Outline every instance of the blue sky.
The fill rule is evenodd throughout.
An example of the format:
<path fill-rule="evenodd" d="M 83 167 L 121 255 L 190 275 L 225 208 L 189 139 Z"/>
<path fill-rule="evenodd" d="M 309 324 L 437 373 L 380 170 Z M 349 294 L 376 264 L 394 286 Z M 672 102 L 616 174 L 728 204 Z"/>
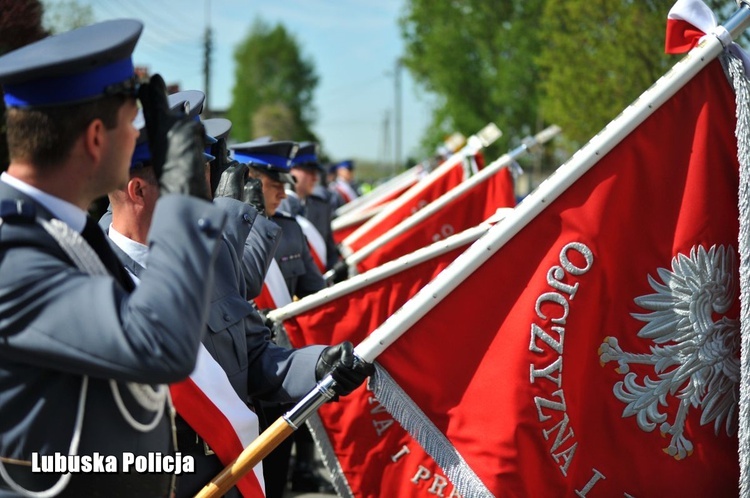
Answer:
<path fill-rule="evenodd" d="M 356 158 L 391 162 L 395 153 L 395 132 L 394 117 L 395 99 L 394 66 L 403 49 L 397 19 L 403 8 L 402 0 L 81 0 L 76 0 L 79 5 L 91 5 L 96 21 L 121 17 L 138 18 L 146 25 L 134 53 L 134 63 L 148 66 L 151 72 L 160 72 L 168 83 L 179 82 L 182 89 L 204 89 L 203 66 L 203 37 L 208 18 L 213 30 L 213 51 L 209 103 L 212 108 L 225 108 L 230 104 L 234 75 L 233 50 L 247 35 L 254 20 L 259 17 L 271 24 L 282 23 L 297 39 L 305 56 L 313 61 L 320 79 L 314 98 L 318 119 L 313 127 L 332 159 Z M 423 132 L 430 119 L 429 96 L 419 93 L 407 72 L 403 69 L 401 80 L 402 129 L 401 156 L 415 155 Z M 255 137 L 232 137 L 240 142 Z M 389 118 L 388 140 L 384 132 Z"/>

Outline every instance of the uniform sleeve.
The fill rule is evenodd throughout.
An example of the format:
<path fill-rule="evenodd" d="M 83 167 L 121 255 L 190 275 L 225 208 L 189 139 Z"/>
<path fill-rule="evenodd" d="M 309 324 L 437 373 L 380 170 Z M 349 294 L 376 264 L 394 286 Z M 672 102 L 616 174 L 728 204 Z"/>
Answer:
<path fill-rule="evenodd" d="M 167 195 L 157 203 L 149 239 L 150 248 L 149 265 L 136 289 L 129 295 L 110 276 L 90 276 L 47 251 L 32 247 L 20 247 L 4 250 L 0 267 L 0 357 L 41 367 L 75 374 L 145 383 L 170 383 L 186 377 L 193 369 L 208 310 L 210 285 L 217 244 L 226 220 L 226 214 L 206 201 L 177 195 Z"/>
<path fill-rule="evenodd" d="M 266 401 L 281 402 L 296 402 L 316 386 L 315 369 L 318 359 L 325 346 L 310 346 L 296 349 L 279 346 L 270 341 L 270 331 L 263 323 L 258 313 L 254 312 L 246 318 L 246 334 L 248 350 L 248 393 L 250 397 Z"/>
<path fill-rule="evenodd" d="M 258 213 L 253 207 L 242 201 L 226 197 L 218 197 L 212 202 L 228 214 L 228 219 L 224 231 L 224 238 L 234 250 L 237 255 L 243 254 L 245 244 L 257 217 Z"/>
<path fill-rule="evenodd" d="M 258 216 L 246 240 L 242 258 L 243 272 L 247 289 L 247 299 L 253 299 L 259 295 L 269 266 L 281 239 L 281 228 L 270 220 L 263 216 Z"/>

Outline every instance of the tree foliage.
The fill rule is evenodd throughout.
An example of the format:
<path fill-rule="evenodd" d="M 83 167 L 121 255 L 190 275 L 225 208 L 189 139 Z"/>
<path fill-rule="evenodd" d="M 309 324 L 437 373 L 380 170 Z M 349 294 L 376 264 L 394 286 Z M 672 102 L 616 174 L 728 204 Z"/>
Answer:
<path fill-rule="evenodd" d="M 473 134 L 492 120 L 505 133 L 492 152 L 505 152 L 513 141 L 553 123 L 562 127 L 562 139 L 555 142 L 564 145 L 568 154 L 581 146 L 668 70 L 679 58 L 664 54 L 666 17 L 675 0 L 510 0 L 503 2 L 491 0 L 452 0 L 445 2 L 426 0 L 406 0 L 406 6 L 399 21 L 405 45 L 404 64 L 422 88 L 436 95 L 433 121 L 424 140 L 425 152 L 432 151 L 450 131 Z M 721 23 L 737 8 L 722 0 L 706 0 Z"/>
<path fill-rule="evenodd" d="M 404 13 L 399 21 L 405 44 L 404 66 L 408 68 L 418 83 L 437 96 L 432 126 L 425 143 L 432 152 L 445 136 L 455 131 L 468 135 L 475 133 L 490 122 L 496 123 L 505 134 L 498 145 L 504 147 L 513 136 L 525 133 L 535 127 L 538 106 L 537 67 L 533 57 L 539 50 L 542 40 L 534 28 L 544 0 L 509 1 L 499 2 L 488 0 L 453 0 L 449 2 L 436 2 L 429 0 L 407 0 Z"/>
<path fill-rule="evenodd" d="M 264 130 L 256 129 L 256 124 L 273 122 L 275 139 L 309 140 L 318 141 L 310 127 L 316 115 L 313 105 L 313 93 L 319 81 L 313 63 L 302 55 L 298 42 L 280 23 L 272 27 L 259 19 L 254 22 L 248 35 L 235 49 L 235 85 L 232 92 L 233 99 L 228 116 L 233 123 L 233 135 L 242 140 L 249 140 L 264 134 Z M 281 123 L 286 123 L 282 130 Z"/>
<path fill-rule="evenodd" d="M 90 5 L 83 5 L 74 0 L 68 0 L 53 2 L 48 0 L 44 2 L 44 25 L 51 34 L 62 33 L 95 23 L 93 10 Z"/>
<path fill-rule="evenodd" d="M 663 74 L 677 59 L 664 54 L 665 28 L 667 14 L 675 0 L 632 1 L 570 0 L 565 2 L 547 2 L 542 17 L 541 30 L 548 34 L 547 43 L 537 59 L 543 75 L 540 84 L 542 97 L 540 103 L 544 121 L 557 123 L 576 149 L 600 130 Z"/>

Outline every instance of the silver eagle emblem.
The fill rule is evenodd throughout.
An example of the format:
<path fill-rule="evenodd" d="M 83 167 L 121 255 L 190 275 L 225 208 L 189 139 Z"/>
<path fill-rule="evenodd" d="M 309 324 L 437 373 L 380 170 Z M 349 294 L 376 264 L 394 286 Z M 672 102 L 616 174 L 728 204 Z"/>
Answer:
<path fill-rule="evenodd" d="M 681 253 L 672 259 L 672 271 L 661 267 L 657 271 L 661 283 L 649 275 L 648 280 L 655 293 L 634 298 L 635 303 L 649 313 L 632 313 L 633 317 L 645 323 L 637 335 L 641 338 L 653 341 L 649 354 L 636 354 L 623 351 L 615 337 L 606 337 L 598 350 L 602 364 L 617 361 L 616 372 L 624 375 L 624 379 L 613 386 L 614 395 L 626 405 L 622 417 L 635 416 L 640 430 L 651 433 L 658 423 L 663 436 L 671 435 L 670 444 L 663 451 L 679 460 L 692 455 L 693 443 L 684 436 L 685 421 L 691 407 L 701 410 L 701 426 L 713 422 L 717 436 L 723 424 L 728 435 L 733 435 L 737 429 L 738 389 L 740 378 L 740 321 L 724 316 L 733 305 L 737 292 L 736 272 L 737 262 L 733 247 L 713 246 L 708 250 L 700 246 L 691 248 L 689 257 Z M 630 371 L 630 365 L 652 365 L 656 378 L 645 375 L 640 380 L 636 373 Z M 669 397 L 676 397 L 677 411 L 671 423 L 661 408 L 669 405 Z"/>

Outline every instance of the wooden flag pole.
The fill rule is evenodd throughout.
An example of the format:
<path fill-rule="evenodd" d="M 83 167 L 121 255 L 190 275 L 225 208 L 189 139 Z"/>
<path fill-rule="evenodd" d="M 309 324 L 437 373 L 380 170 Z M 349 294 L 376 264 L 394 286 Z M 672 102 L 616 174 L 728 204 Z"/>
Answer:
<path fill-rule="evenodd" d="M 556 174 L 549 178 L 519 204 L 510 215 L 492 228 L 395 313 L 355 348 L 356 356 L 370 363 L 444 298 L 547 206 L 619 143 L 707 65 L 721 53 L 723 46 L 719 37 L 728 33 L 734 40 L 750 23 L 750 6 L 743 1 L 739 11 L 722 26 L 704 39 L 650 88 L 557 170 Z M 201 498 L 217 497 L 227 492 L 237 481 L 297 428 L 313 413 L 334 395 L 332 378 L 329 374 L 302 400 L 247 447 L 233 463 L 228 466 L 195 496 Z"/>

